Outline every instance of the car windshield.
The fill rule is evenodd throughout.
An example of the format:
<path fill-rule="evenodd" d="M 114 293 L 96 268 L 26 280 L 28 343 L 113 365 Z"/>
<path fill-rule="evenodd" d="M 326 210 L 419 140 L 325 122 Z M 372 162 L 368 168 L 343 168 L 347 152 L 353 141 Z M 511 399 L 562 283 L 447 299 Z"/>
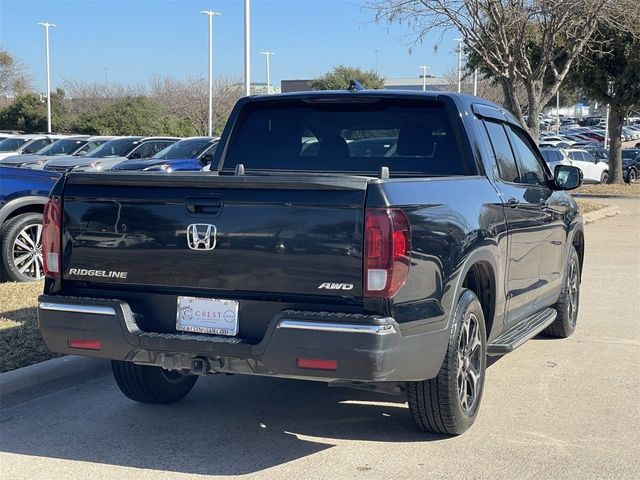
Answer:
<path fill-rule="evenodd" d="M 15 151 L 23 145 L 29 139 L 15 138 L 8 138 L 0 141 L 0 152 L 6 152 Z"/>
<path fill-rule="evenodd" d="M 116 157 L 121 156 L 125 156 L 134 148 L 138 145 L 139 138 L 133 139 L 116 139 L 107 142 L 90 153 L 89 157 L 96 158 Z"/>
<path fill-rule="evenodd" d="M 39 155 L 66 155 L 74 153 L 76 150 L 86 144 L 87 140 L 77 139 L 63 139 L 55 142 L 45 147 L 36 153 Z"/>
<path fill-rule="evenodd" d="M 382 166 L 388 167 L 392 176 L 413 175 L 468 175 L 475 171 L 464 150 L 464 146 L 443 106 L 439 102 L 392 101 L 373 99 L 363 102 L 280 102 L 272 107 L 269 102 L 252 106 L 237 128 L 234 141 L 230 143 L 224 160 L 223 171 L 233 170 L 237 164 L 243 164 L 247 170 L 262 171 L 266 170 L 347 172 L 355 174 L 377 175 Z M 355 148 L 349 146 L 353 143 L 357 144 Z"/>
<path fill-rule="evenodd" d="M 177 142 L 167 147 L 156 154 L 151 158 L 160 159 L 174 159 L 197 158 L 205 149 L 211 145 L 211 139 L 186 139 Z"/>

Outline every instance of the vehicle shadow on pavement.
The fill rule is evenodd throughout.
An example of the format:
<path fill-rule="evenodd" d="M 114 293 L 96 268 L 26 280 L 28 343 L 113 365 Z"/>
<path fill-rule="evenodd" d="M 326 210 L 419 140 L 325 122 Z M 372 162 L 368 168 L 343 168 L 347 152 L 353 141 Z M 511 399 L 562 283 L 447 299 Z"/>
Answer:
<path fill-rule="evenodd" d="M 329 388 L 322 383 L 266 378 L 221 375 L 200 379 L 193 392 L 180 403 L 164 406 L 138 404 L 123 397 L 110 377 L 106 377 L 2 411 L 3 434 L 0 439 L 0 451 L 27 455 L 195 474 L 218 475 L 241 475 L 255 472 L 321 452 L 344 440 L 358 440 L 384 442 L 419 442 L 443 439 L 447 437 L 422 433 L 415 428 L 404 398 L 346 389 Z"/>

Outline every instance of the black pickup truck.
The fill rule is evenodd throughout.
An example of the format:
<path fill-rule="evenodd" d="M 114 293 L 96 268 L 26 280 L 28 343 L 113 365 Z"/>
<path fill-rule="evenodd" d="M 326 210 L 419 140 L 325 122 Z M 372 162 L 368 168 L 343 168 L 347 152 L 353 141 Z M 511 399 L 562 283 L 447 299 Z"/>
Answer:
<path fill-rule="evenodd" d="M 567 190 L 580 186 L 582 173 L 575 167 L 559 166 L 551 173 L 531 138 L 503 108 L 478 98 L 447 93 L 344 91 L 247 97 L 237 102 L 224 131 L 209 172 L 166 174 L 141 173 L 69 174 L 57 181 L 45 210 L 43 241 L 46 273 L 45 293 L 39 299 L 39 327 L 48 346 L 54 352 L 111 358 L 116 382 L 126 396 L 144 403 L 176 402 L 189 392 L 199 375 L 221 373 L 253 374 L 321 381 L 336 385 L 407 394 L 410 411 L 420 429 L 458 435 L 475 421 L 482 396 L 487 356 L 506 354 L 540 332 L 556 337 L 568 337 L 576 327 L 584 238 L 581 216 Z"/>

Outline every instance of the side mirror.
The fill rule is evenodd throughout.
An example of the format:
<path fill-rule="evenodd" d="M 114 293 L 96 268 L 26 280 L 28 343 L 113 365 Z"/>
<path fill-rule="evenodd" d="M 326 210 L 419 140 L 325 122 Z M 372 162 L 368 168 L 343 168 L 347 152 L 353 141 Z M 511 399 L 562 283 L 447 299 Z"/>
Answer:
<path fill-rule="evenodd" d="M 36 150 L 32 148 L 28 147 L 27 147 L 23 149 L 21 153 L 24 154 L 32 154 L 36 152 Z"/>
<path fill-rule="evenodd" d="M 583 173 L 578 167 L 567 165 L 557 165 L 554 170 L 554 190 L 572 190 L 577 188 L 583 183 Z"/>
<path fill-rule="evenodd" d="M 142 155 L 138 152 L 134 152 L 136 153 L 131 154 L 130 159 L 138 159 L 142 158 Z"/>
<path fill-rule="evenodd" d="M 203 165 L 207 165 L 210 164 L 213 159 L 213 155 L 211 154 L 204 154 L 200 159 L 200 160 Z"/>

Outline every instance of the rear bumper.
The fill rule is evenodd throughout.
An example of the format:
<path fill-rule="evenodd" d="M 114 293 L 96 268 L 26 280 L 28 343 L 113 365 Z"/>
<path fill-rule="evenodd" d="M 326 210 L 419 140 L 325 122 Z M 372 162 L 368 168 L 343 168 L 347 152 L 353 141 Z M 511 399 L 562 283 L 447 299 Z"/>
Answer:
<path fill-rule="evenodd" d="M 404 335 L 393 318 L 385 317 L 334 313 L 285 310 L 272 318 L 262 341 L 256 344 L 244 343 L 241 338 L 182 333 L 157 333 L 140 331 L 128 303 L 117 300 L 107 300 L 41 295 L 39 299 L 38 318 L 40 331 L 49 349 L 58 353 L 94 356 L 199 373 L 238 373 L 307 379 L 331 382 L 396 382 L 427 379 L 435 376 L 440 368 L 448 342 L 448 330 L 426 334 Z M 299 359 L 325 360 L 336 367 L 328 369 L 299 367 Z"/>

